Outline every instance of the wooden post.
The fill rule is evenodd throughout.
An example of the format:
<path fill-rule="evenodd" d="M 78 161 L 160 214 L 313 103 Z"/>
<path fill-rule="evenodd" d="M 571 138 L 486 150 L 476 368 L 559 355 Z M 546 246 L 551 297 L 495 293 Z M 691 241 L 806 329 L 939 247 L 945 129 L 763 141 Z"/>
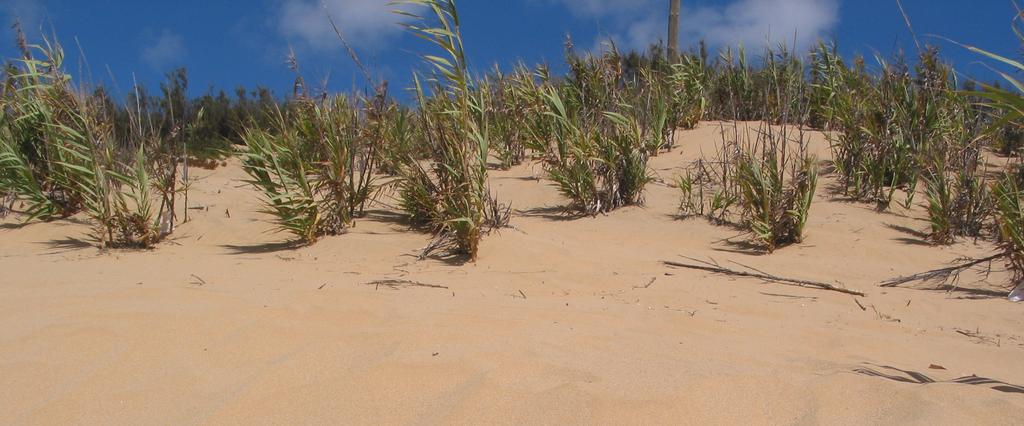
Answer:
<path fill-rule="evenodd" d="M 678 61 L 679 43 L 679 23 L 681 0 L 669 0 L 670 3 L 668 31 L 668 58 L 671 63 L 674 63 Z"/>

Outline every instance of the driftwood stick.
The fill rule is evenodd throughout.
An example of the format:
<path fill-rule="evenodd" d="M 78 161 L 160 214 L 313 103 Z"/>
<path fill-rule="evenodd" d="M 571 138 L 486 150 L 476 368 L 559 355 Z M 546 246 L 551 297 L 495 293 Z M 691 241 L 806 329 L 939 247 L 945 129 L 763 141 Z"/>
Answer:
<path fill-rule="evenodd" d="M 193 285 L 202 286 L 207 284 L 207 283 L 204 279 L 199 276 L 194 274 L 190 274 L 191 277 L 195 279 L 192 282 Z"/>
<path fill-rule="evenodd" d="M 364 285 L 379 287 L 384 286 L 392 289 L 396 289 L 400 287 L 420 287 L 440 289 L 450 289 L 446 286 L 423 283 L 415 281 L 399 279 L 386 279 L 382 280 L 376 280 L 365 283 Z"/>
<path fill-rule="evenodd" d="M 879 286 L 886 287 L 893 287 L 912 282 L 917 281 L 947 280 L 951 277 L 955 278 L 962 272 L 980 264 L 996 260 L 1005 256 L 1005 253 L 1000 253 L 980 259 L 967 259 L 958 264 L 947 267 L 935 269 L 907 276 L 896 277 L 882 282 Z"/>
<path fill-rule="evenodd" d="M 805 280 L 782 277 L 760 272 L 750 272 L 730 269 L 722 267 L 716 264 L 689 258 L 702 264 L 693 264 L 670 261 L 662 261 L 662 263 L 668 266 L 706 271 L 718 274 L 733 276 L 756 278 L 780 284 L 834 291 L 847 294 L 865 297 L 865 293 L 840 287 L 827 283 Z"/>

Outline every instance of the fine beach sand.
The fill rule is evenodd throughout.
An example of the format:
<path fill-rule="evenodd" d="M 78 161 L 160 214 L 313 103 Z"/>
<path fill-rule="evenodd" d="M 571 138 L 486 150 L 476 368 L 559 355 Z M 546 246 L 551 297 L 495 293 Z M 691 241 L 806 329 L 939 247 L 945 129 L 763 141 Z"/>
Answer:
<path fill-rule="evenodd" d="M 87 241 L 88 225 L 74 219 L 23 225 L 12 215 L 0 221 L 0 424 L 392 423 L 811 424 L 1008 424 L 1024 419 L 1024 306 L 1006 302 L 1002 264 L 986 278 L 972 272 L 961 277 L 961 292 L 878 287 L 881 280 L 943 266 L 959 257 L 988 255 L 995 247 L 966 240 L 944 247 L 929 246 L 920 234 L 929 227 L 919 198 L 913 208 L 880 213 L 871 205 L 844 201 L 829 190 L 835 177 L 823 175 L 803 243 L 764 256 L 750 250 L 734 228 L 714 226 L 701 219 L 677 220 L 679 190 L 666 185 L 703 151 L 710 156 L 720 140 L 719 123 L 704 123 L 696 130 L 679 133 L 678 149 L 651 159 L 650 166 L 661 180 L 648 186 L 645 206 L 624 208 L 602 216 L 568 220 L 554 210 L 565 203 L 536 163 L 491 173 L 492 190 L 515 209 L 510 228 L 483 238 L 478 262 L 459 266 L 443 260 L 416 258 L 431 236 L 410 230 L 395 210 L 377 204 L 347 235 L 326 238 L 313 246 L 293 250 L 273 228 L 235 159 L 217 170 L 193 170 L 190 220 L 153 251 L 99 251 Z M 680 255 L 751 267 L 782 276 L 832 282 L 867 293 L 858 303 L 849 295 L 665 267 L 661 260 L 683 260 Z M 824 161 L 829 152 L 822 134 L 812 134 L 813 146 Z M 416 281 L 430 286 L 366 284 L 387 279 Z"/>

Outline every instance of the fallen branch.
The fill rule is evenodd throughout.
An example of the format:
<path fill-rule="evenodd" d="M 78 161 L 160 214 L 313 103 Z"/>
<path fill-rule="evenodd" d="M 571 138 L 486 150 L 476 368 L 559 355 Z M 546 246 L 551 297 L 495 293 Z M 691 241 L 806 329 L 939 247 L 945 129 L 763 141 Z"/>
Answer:
<path fill-rule="evenodd" d="M 856 298 L 852 299 L 854 300 L 856 304 L 862 311 L 866 311 L 866 307 L 864 307 Z"/>
<path fill-rule="evenodd" d="M 986 336 L 978 331 L 971 332 L 973 331 L 958 329 L 953 329 L 957 333 L 977 340 L 977 343 L 993 344 L 997 346 L 1001 346 L 1001 342 L 997 339 L 993 338 L 990 336 Z"/>
<path fill-rule="evenodd" d="M 879 320 L 884 320 L 886 321 L 900 323 L 901 320 L 890 315 L 879 312 L 873 303 L 872 305 L 869 305 L 872 309 L 876 315 Z"/>
<path fill-rule="evenodd" d="M 207 284 L 207 282 L 202 278 L 197 275 L 193 274 L 190 274 L 190 276 L 195 279 L 191 282 L 191 284 L 199 286 L 203 286 Z"/>
<path fill-rule="evenodd" d="M 657 277 L 652 277 L 645 285 L 639 286 L 633 286 L 633 289 L 646 289 L 651 287 L 655 281 L 656 281 Z"/>
<path fill-rule="evenodd" d="M 958 264 L 943 268 L 935 269 L 911 275 L 893 278 L 882 282 L 879 286 L 886 287 L 894 287 L 911 282 L 918 281 L 924 282 L 940 280 L 944 282 L 951 280 L 956 281 L 960 273 L 980 264 L 996 260 L 1005 256 L 1003 252 L 991 256 L 979 259 L 967 259 Z"/>
<path fill-rule="evenodd" d="M 691 269 L 701 270 L 723 275 L 756 278 L 771 282 L 788 285 L 834 291 L 863 297 L 865 294 L 861 292 L 840 287 L 827 283 L 805 280 L 782 277 L 760 272 L 752 272 L 736 270 L 725 268 L 717 264 L 686 257 L 701 264 L 692 264 L 669 261 L 662 261 L 662 263 L 668 266 Z"/>
<path fill-rule="evenodd" d="M 446 286 L 423 283 L 415 281 L 391 279 L 381 280 L 371 281 L 364 284 L 370 286 L 375 286 L 377 290 L 381 285 L 392 289 L 397 289 L 401 287 L 420 287 L 440 289 L 450 289 Z"/>

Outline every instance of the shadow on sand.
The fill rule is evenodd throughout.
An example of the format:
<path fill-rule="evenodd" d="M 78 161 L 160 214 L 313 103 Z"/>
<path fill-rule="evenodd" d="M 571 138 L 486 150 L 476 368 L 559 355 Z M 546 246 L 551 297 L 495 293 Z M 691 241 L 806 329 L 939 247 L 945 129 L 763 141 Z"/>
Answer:
<path fill-rule="evenodd" d="M 289 251 L 293 251 L 306 246 L 300 241 L 293 240 L 281 242 L 267 243 L 249 245 L 220 245 L 232 255 L 255 254 L 264 254 Z"/>
<path fill-rule="evenodd" d="M 747 239 L 726 239 L 715 242 L 711 250 L 722 252 L 752 256 L 763 256 L 769 254 L 764 247 L 753 242 Z"/>
<path fill-rule="evenodd" d="M 931 236 L 926 232 L 904 226 L 888 223 L 884 225 L 888 228 L 904 234 L 909 235 L 909 237 L 901 237 L 893 238 L 893 240 L 909 245 L 924 246 L 934 246 L 928 239 Z"/>
<path fill-rule="evenodd" d="M 587 215 L 584 215 L 572 212 L 564 206 L 544 206 L 514 211 L 517 215 L 522 217 L 539 218 L 555 221 L 570 221 L 591 216 Z"/>
<path fill-rule="evenodd" d="M 900 288 L 915 290 L 941 292 L 953 294 L 958 294 L 956 298 L 961 299 L 977 300 L 984 299 L 1001 299 L 1006 297 L 1010 290 L 1001 290 L 965 287 L 948 284 L 940 284 L 942 285 L 922 286 L 900 286 Z"/>
<path fill-rule="evenodd" d="M 0 224 L 0 230 L 16 230 L 21 229 L 29 225 L 29 223 L 21 222 L 17 222 L 19 223 L 6 223 Z"/>
<path fill-rule="evenodd" d="M 88 249 L 96 247 L 92 242 L 74 237 L 68 237 L 57 239 L 38 243 L 46 245 L 46 246 L 53 251 L 45 254 L 58 254 L 80 250 Z"/>

